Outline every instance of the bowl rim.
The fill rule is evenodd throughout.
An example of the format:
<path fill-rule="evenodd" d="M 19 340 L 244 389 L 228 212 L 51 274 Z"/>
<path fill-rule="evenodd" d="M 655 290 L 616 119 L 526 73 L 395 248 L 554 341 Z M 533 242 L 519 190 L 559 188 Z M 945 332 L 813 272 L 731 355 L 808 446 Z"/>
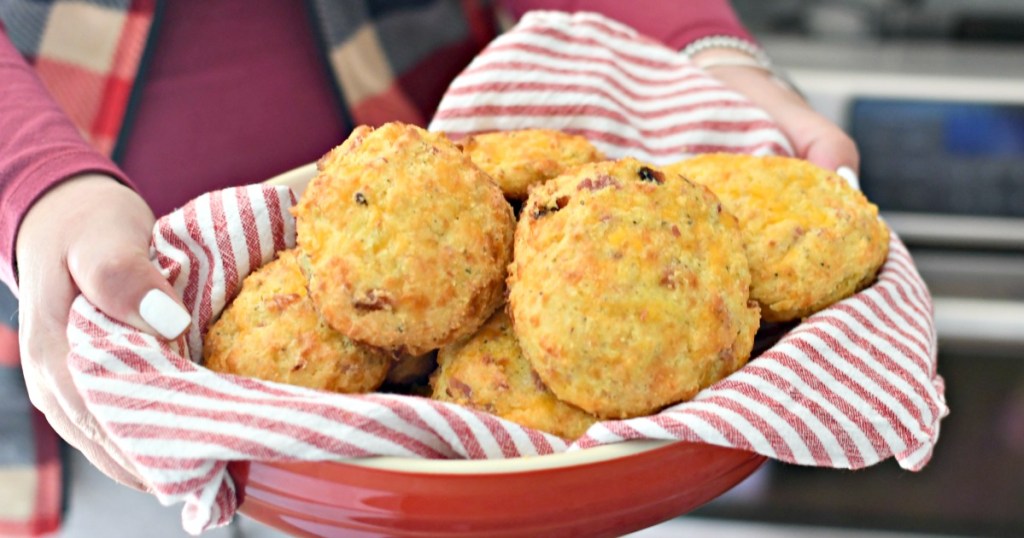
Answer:
<path fill-rule="evenodd" d="M 664 440 L 636 439 L 617 442 L 591 447 L 543 455 L 488 459 L 447 459 L 413 458 L 394 456 L 374 456 L 336 460 L 338 463 L 371 469 L 415 474 L 444 475 L 516 474 L 569 468 L 611 461 L 638 455 L 681 442 Z"/>
<path fill-rule="evenodd" d="M 262 183 L 278 186 L 286 186 L 292 189 L 297 199 L 301 197 L 305 187 L 305 182 L 313 178 L 317 173 L 317 164 L 315 161 L 291 169 L 276 175 L 264 181 Z"/>

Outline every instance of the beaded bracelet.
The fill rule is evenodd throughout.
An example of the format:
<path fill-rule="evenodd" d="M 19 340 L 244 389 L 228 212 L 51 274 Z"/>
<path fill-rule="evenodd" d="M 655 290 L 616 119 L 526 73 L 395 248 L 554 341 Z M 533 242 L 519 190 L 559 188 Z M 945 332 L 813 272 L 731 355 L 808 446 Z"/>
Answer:
<path fill-rule="evenodd" d="M 681 53 L 685 56 L 692 58 L 697 54 L 706 50 L 721 48 L 737 50 L 746 54 L 752 58 L 757 65 L 763 69 L 771 71 L 772 65 L 769 57 L 760 47 L 749 41 L 737 37 L 724 35 L 714 35 L 698 39 L 694 41 L 682 49 Z"/>
<path fill-rule="evenodd" d="M 761 70 L 768 74 L 781 85 L 803 97 L 803 95 L 787 76 L 774 67 L 768 55 L 758 46 L 746 40 L 732 36 L 716 35 L 702 38 L 691 43 L 681 50 L 681 54 L 691 59 L 700 52 L 713 49 L 732 49 L 747 54 L 746 58 L 731 56 L 697 60 L 693 60 L 696 66 L 706 70 L 717 67 L 734 66 L 747 67 Z"/>

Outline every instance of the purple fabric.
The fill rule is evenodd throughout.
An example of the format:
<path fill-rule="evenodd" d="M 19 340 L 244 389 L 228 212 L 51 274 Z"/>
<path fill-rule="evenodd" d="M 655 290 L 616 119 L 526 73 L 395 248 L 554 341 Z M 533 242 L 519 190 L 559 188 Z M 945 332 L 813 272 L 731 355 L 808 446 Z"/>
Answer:
<path fill-rule="evenodd" d="M 204 192 L 234 185 L 256 182 L 314 160 L 344 139 L 345 126 L 303 2 L 288 0 L 260 0 L 213 2 L 194 0 L 167 2 L 143 83 L 139 109 L 131 123 L 121 165 L 159 217 Z"/>

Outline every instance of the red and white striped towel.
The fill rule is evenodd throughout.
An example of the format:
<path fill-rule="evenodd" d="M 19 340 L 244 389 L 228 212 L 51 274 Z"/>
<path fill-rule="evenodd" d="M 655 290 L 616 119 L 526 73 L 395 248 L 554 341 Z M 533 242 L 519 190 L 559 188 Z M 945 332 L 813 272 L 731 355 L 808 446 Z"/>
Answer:
<path fill-rule="evenodd" d="M 810 318 L 759 359 L 690 402 L 650 418 L 599 424 L 572 448 L 635 438 L 686 439 L 739 447 L 792 463 L 845 468 L 860 468 L 895 455 L 904 467 L 916 470 L 926 464 L 938 435 L 939 421 L 946 413 L 942 382 L 935 370 L 935 338 L 930 295 L 904 246 L 894 236 L 888 260 L 875 286 Z M 792 155 L 791 146 L 772 119 L 742 96 L 727 89 L 681 55 L 619 23 L 592 13 L 532 12 L 514 30 L 496 39 L 450 86 L 430 127 L 457 137 L 482 132 L 548 126 L 584 135 L 611 157 L 633 156 L 656 164 L 668 164 L 694 154 L 718 151 L 743 153 Z"/>
<path fill-rule="evenodd" d="M 687 402 L 650 417 L 599 423 L 571 445 L 553 436 L 454 405 L 399 395 L 339 395 L 214 373 L 199 366 L 203 330 L 236 293 L 244 276 L 294 243 L 294 223 L 288 211 L 295 200 L 285 187 L 251 186 L 206 194 L 158 222 L 153 234 L 153 258 L 192 312 L 194 325 L 182 339 L 169 345 L 108 318 L 82 297 L 75 301 L 68 330 L 73 378 L 91 410 L 165 505 L 184 501 L 183 524 L 193 534 L 228 521 L 236 510 L 235 488 L 226 469 L 230 460 L 328 460 L 377 455 L 423 458 L 503 458 L 580 449 L 634 438 L 677 439 L 743 448 L 789 463 L 840 468 L 862 468 L 894 456 L 905 469 L 918 470 L 929 460 L 946 409 L 941 378 L 936 374 L 936 346 L 930 296 L 904 246 L 893 236 L 889 258 L 874 286 L 807 319 L 746 367 Z M 790 146 L 766 115 L 722 87 L 674 53 L 605 18 L 587 14 L 534 13 L 494 43 L 454 82 L 431 127 L 457 134 L 535 126 L 553 127 L 585 134 L 611 156 L 633 155 L 659 164 L 708 150 L 788 154 Z"/>

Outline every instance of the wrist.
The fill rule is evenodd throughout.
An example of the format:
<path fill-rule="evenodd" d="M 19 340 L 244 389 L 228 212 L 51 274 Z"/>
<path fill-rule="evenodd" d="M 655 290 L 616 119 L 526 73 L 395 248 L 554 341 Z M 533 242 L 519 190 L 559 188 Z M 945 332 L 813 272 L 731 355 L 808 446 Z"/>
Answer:
<path fill-rule="evenodd" d="M 55 185 L 34 201 L 24 214 L 15 239 L 15 267 L 28 249 L 37 248 L 43 243 L 53 244 L 69 244 L 89 227 L 89 223 L 97 216 L 97 211 L 125 213 L 127 218 L 143 224 L 152 221 L 152 213 L 137 194 L 114 177 L 99 173 L 85 173 L 67 179 Z M 123 212 L 125 201 L 136 199 L 141 207 L 134 211 Z M 134 221 L 125 223 L 132 226 Z"/>
<path fill-rule="evenodd" d="M 773 68 L 767 67 L 741 52 L 728 49 L 709 49 L 691 58 L 692 64 L 701 69 L 714 78 L 735 89 L 740 89 L 747 84 L 754 84 L 760 91 L 783 92 L 788 94 L 799 95 L 792 86 L 779 75 Z"/>
<path fill-rule="evenodd" d="M 695 41 L 680 52 L 690 59 L 692 63 L 720 80 L 739 76 L 750 79 L 754 75 L 733 75 L 737 73 L 757 73 L 760 77 L 769 79 L 779 86 L 803 100 L 803 96 L 786 75 L 776 68 L 765 51 L 752 42 L 729 36 L 712 36 Z"/>
<path fill-rule="evenodd" d="M 756 58 L 742 51 L 726 48 L 715 48 L 711 49 L 705 49 L 689 57 L 692 63 L 696 66 L 713 75 L 723 72 L 755 73 L 767 78 L 774 78 L 775 74 L 771 66 L 760 61 Z"/>
<path fill-rule="evenodd" d="M 24 215 L 22 228 L 37 219 L 55 220 L 56 218 L 73 217 L 81 210 L 90 210 L 97 202 L 102 203 L 104 197 L 127 188 L 116 179 L 105 174 L 93 173 L 86 173 L 71 177 L 54 185 L 35 200 L 28 208 Z"/>

